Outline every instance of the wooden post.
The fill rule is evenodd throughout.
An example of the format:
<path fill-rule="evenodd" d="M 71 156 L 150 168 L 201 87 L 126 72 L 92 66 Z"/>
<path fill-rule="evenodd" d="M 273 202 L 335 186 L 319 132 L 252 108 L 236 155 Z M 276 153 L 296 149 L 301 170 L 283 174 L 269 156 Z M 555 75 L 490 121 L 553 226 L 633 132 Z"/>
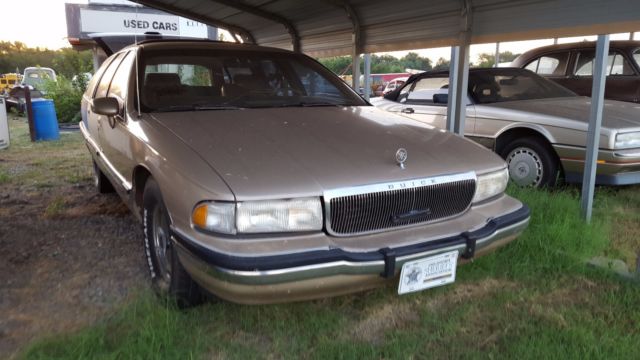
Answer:
<path fill-rule="evenodd" d="M 34 142 L 35 140 L 35 133 L 33 116 L 32 105 L 30 90 L 28 85 L 25 85 L 24 88 L 25 103 L 26 107 L 25 109 L 27 113 L 29 130 L 30 136 L 31 141 Z"/>

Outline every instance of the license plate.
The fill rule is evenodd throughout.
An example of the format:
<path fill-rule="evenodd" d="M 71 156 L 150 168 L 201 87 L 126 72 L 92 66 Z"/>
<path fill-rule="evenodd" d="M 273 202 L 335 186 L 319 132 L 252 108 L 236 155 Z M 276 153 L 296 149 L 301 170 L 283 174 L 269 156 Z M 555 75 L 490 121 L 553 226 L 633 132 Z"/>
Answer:
<path fill-rule="evenodd" d="M 458 251 L 452 251 L 452 252 L 441 254 L 435 256 L 409 262 L 405 263 L 402 267 L 398 290 L 398 294 L 403 294 L 422 290 L 452 283 L 455 281 L 456 270 L 458 255 Z"/>

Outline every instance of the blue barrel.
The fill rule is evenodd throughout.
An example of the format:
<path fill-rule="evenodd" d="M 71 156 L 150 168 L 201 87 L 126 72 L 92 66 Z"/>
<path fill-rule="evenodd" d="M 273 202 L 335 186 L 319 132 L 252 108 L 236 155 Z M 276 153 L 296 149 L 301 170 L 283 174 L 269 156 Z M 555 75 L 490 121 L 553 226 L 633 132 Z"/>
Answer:
<path fill-rule="evenodd" d="M 58 123 L 53 100 L 47 99 L 34 99 L 32 102 L 32 106 L 35 136 L 36 140 L 59 140 L 59 132 Z"/>

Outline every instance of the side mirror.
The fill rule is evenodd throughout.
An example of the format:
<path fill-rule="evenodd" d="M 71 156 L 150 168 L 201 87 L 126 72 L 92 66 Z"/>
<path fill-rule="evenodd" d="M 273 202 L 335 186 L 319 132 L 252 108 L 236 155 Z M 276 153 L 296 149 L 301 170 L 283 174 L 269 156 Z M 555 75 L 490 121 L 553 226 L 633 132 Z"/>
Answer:
<path fill-rule="evenodd" d="M 433 97 L 433 103 L 438 104 L 447 104 L 448 102 L 448 94 L 434 94 Z"/>
<path fill-rule="evenodd" d="M 117 99 L 113 97 L 102 97 L 100 98 L 94 98 L 91 107 L 93 112 L 101 115 L 110 116 L 114 116 L 120 114 L 120 105 Z"/>

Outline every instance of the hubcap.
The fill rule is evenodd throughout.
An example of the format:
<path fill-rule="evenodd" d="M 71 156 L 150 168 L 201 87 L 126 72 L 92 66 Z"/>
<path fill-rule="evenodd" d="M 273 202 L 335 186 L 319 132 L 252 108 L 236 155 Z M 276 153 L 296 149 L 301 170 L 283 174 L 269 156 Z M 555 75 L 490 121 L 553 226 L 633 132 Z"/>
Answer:
<path fill-rule="evenodd" d="M 166 215 L 163 210 L 162 206 L 156 206 L 153 213 L 153 231 L 154 251 L 157 259 L 158 275 L 169 282 L 171 276 L 170 272 L 171 256 L 171 252 L 169 251 L 170 243 L 167 231 L 168 227 Z"/>
<path fill-rule="evenodd" d="M 542 162 L 539 155 L 536 152 L 529 148 L 519 147 L 510 152 L 507 157 L 507 161 L 510 177 L 518 186 L 532 186 L 536 187 L 540 185 L 543 175 L 543 169 Z"/>

